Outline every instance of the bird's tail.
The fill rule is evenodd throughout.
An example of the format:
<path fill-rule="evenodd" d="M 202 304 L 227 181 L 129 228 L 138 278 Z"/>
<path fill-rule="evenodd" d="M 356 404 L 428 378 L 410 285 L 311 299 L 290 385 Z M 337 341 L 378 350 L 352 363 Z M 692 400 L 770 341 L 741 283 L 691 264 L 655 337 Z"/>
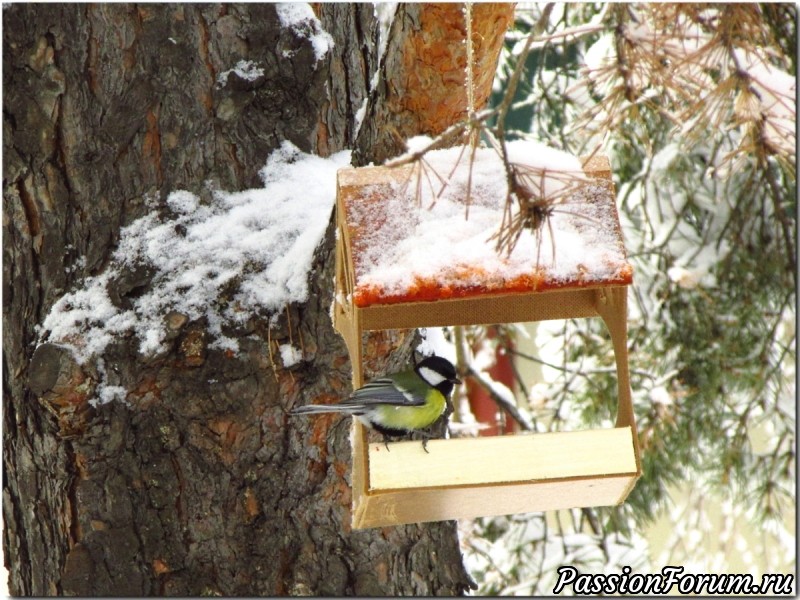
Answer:
<path fill-rule="evenodd" d="M 314 405 L 309 405 L 297 407 L 291 410 L 290 414 L 294 415 L 311 414 L 334 413 L 342 413 L 351 414 L 357 411 L 360 407 L 336 404 L 330 405 L 322 405 L 312 404 Z"/>

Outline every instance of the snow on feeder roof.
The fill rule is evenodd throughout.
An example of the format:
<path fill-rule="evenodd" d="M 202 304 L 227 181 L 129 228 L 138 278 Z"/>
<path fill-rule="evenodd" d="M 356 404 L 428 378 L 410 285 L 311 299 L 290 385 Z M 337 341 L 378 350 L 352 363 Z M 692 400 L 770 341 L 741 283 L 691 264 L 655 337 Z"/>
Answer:
<path fill-rule="evenodd" d="M 561 200 L 539 233 L 525 228 L 511 253 L 497 251 L 496 235 L 502 221 L 507 192 L 502 161 L 493 149 L 478 149 L 471 169 L 466 151 L 459 162 L 460 148 L 432 151 L 425 155 L 424 173 L 415 172 L 412 166 L 340 170 L 338 179 L 339 193 L 352 253 L 353 277 L 352 301 L 356 306 L 470 297 L 493 293 L 514 293 L 583 286 L 631 283 L 632 270 L 624 252 L 611 182 L 586 176 L 578 159 L 532 142 L 509 143 L 510 160 L 528 170 L 533 178 L 542 180 L 546 196 Z M 437 174 L 449 179 L 441 194 Z"/>

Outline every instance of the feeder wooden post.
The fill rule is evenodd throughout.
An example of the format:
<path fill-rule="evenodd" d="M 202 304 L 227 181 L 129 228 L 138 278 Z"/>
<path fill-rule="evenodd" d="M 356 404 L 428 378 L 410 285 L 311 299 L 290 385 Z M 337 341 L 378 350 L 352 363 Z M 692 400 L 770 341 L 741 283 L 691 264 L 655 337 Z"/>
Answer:
<path fill-rule="evenodd" d="M 632 408 L 628 355 L 627 348 L 627 288 L 621 287 L 613 287 L 597 291 L 599 296 L 597 307 L 598 312 L 603 319 L 610 333 L 614 350 L 618 381 L 618 393 L 620 398 L 616 423 L 616 427 L 633 426 L 635 431 L 635 421 Z"/>

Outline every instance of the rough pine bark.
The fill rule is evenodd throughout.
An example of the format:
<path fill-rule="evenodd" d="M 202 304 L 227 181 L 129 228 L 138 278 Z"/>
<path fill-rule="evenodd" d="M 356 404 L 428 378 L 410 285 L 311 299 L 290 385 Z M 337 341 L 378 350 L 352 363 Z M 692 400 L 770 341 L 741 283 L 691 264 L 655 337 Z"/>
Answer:
<path fill-rule="evenodd" d="M 380 66 L 381 75 L 367 111 L 367 117 L 356 142 L 354 161 L 358 165 L 382 162 L 405 151 L 403 140 L 416 135 L 436 136 L 452 125 L 467 118 L 468 109 L 466 81 L 467 54 L 465 41 L 467 33 L 464 5 L 460 3 L 414 3 L 399 5 L 391 27 L 385 58 Z M 499 54 L 503 44 L 505 32 L 513 20 L 514 3 L 479 3 L 472 6 L 473 74 L 474 107 L 476 111 L 485 106 L 490 96 Z"/>
<path fill-rule="evenodd" d="M 78 366 L 68 349 L 49 343 L 37 345 L 37 328 L 58 298 L 106 268 L 122 228 L 181 188 L 205 197 L 215 189 L 236 190 L 260 186 L 257 174 L 271 151 L 287 139 L 305 151 L 326 155 L 356 143 L 355 114 L 368 94 L 376 62 L 376 25 L 371 4 L 320 5 L 317 13 L 336 45 L 320 62 L 304 32 L 281 27 L 274 5 L 122 4 L 76 5 L 14 4 L 4 9 L 3 436 L 5 476 L 3 484 L 4 546 L 12 595 L 295 595 L 455 594 L 468 587 L 453 523 L 350 531 L 349 421 L 326 418 L 299 422 L 286 416 L 292 406 L 345 396 L 350 388 L 349 356 L 329 320 L 334 241 L 331 227 L 316 254 L 307 303 L 288 306 L 279 315 L 261 314 L 225 333 L 240 340 L 238 355 L 208 347 L 206 325 L 177 314 L 164 315 L 170 334 L 169 352 L 142 357 L 133 336 L 118 339 L 97 359 Z M 410 336 L 388 334 L 369 337 L 367 374 L 395 367 L 408 357 Z M 151 287 L 152 274 L 134 270 L 110 284 L 109 295 L 122 305 Z M 100 378 L 127 389 L 127 400 L 91 405 Z M 303 361 L 286 369 L 277 357 L 277 346 L 289 342 L 302 347 Z M 251 60 L 264 70 L 264 76 L 250 81 L 227 72 L 240 60 Z M 374 96 L 370 106 L 379 106 L 389 91 Z M 384 124 L 392 123 L 393 114 L 383 111 Z"/>

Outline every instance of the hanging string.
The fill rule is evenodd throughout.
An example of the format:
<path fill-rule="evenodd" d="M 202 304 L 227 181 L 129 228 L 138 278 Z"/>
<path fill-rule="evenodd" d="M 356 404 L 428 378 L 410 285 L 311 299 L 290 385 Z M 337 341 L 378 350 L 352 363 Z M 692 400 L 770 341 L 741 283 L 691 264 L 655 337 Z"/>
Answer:
<path fill-rule="evenodd" d="M 467 101 L 467 111 L 468 119 L 472 121 L 475 114 L 473 67 L 473 60 L 472 17 L 472 4 L 467 2 L 464 9 L 466 24 L 466 79 Z M 470 144 L 472 148 L 476 148 L 478 141 L 478 129 L 470 127 Z"/>

